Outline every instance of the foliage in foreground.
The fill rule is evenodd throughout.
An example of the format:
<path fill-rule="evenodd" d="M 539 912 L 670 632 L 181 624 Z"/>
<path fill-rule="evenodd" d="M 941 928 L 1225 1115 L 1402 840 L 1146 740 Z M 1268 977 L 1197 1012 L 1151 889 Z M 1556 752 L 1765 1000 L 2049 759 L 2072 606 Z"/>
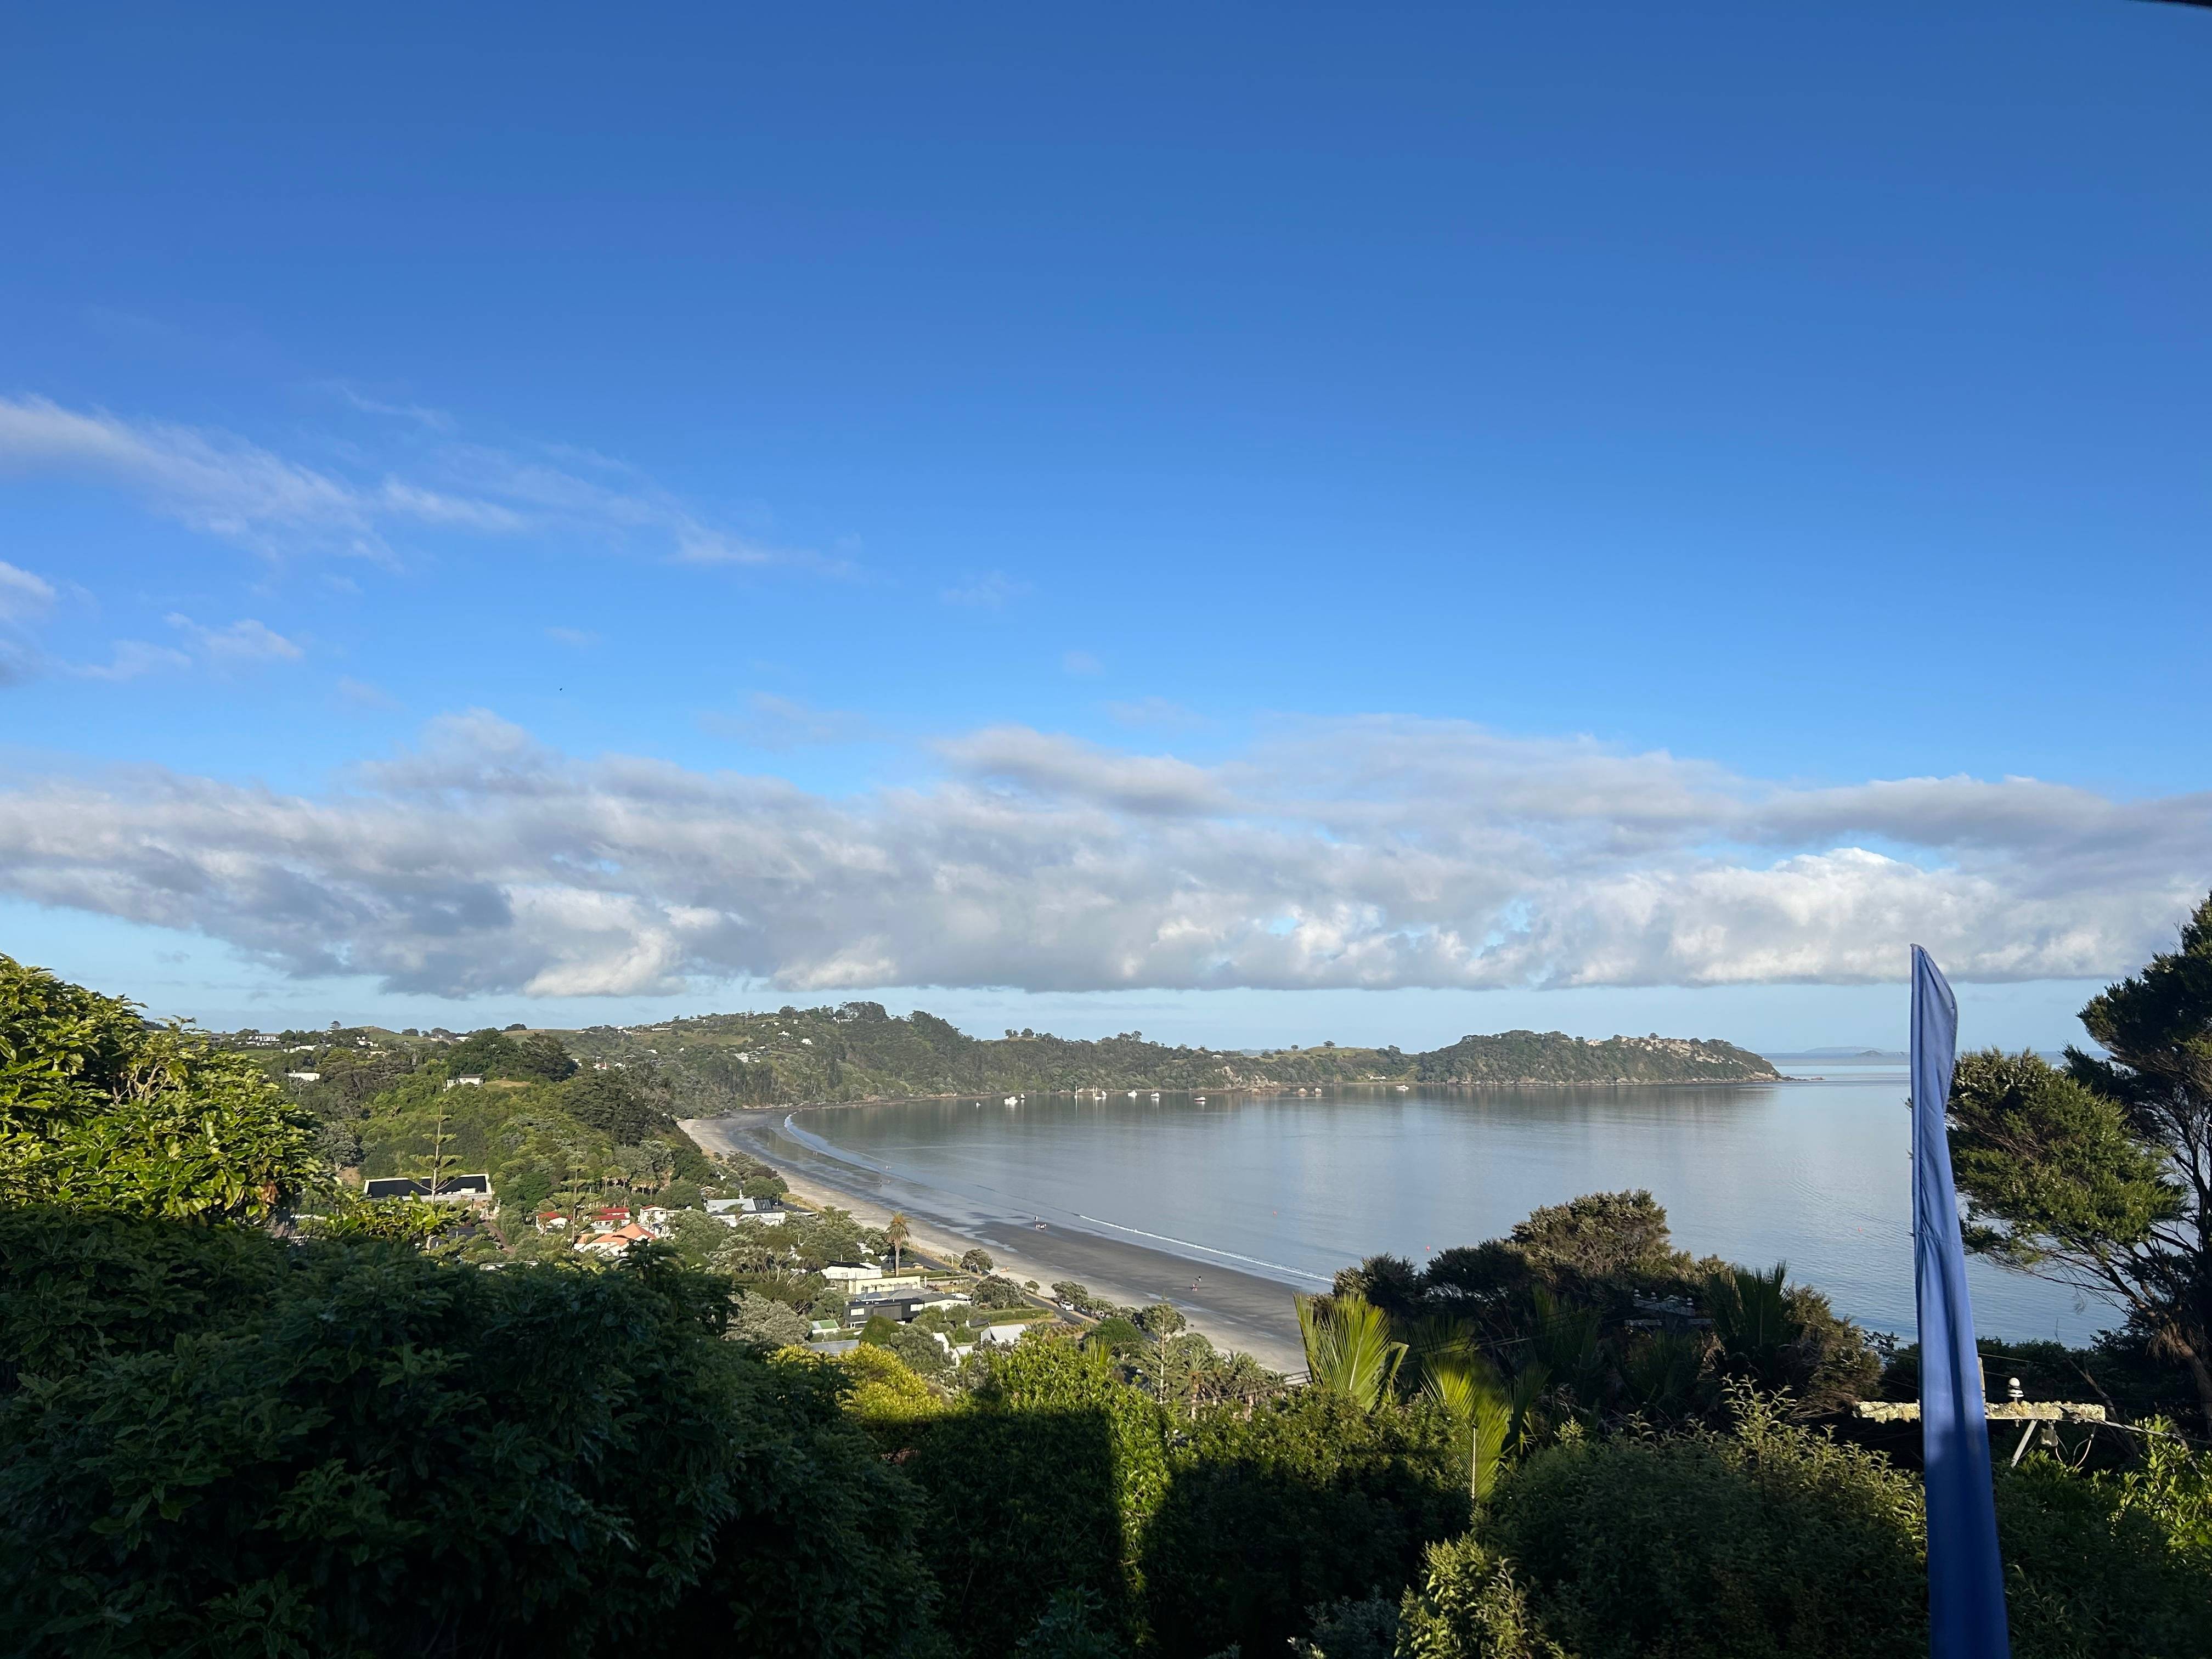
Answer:
<path fill-rule="evenodd" d="M 1423 1656 L 1490 1654 L 1510 1659 L 1570 1651 L 1580 1659 L 1714 1659 L 1741 1655 L 1826 1659 L 1916 1656 L 1926 1652 L 1924 1525 L 1918 1480 L 1881 1457 L 1784 1420 L 1767 1399 L 1737 1389 L 1735 1426 L 1668 1437 L 1568 1435 L 1517 1468 L 1474 1539 L 1431 1554 L 1425 1579 L 1403 1607 L 1409 1652 Z M 2212 1510 L 2212 1459 L 2168 1449 L 2131 1476 L 2082 1476 L 2045 1458 L 2001 1475 L 1996 1493 L 2014 1644 L 2020 1659 L 2189 1659 L 2211 1652 L 2212 1562 L 2202 1546 Z"/>
<path fill-rule="evenodd" d="M 293 1203 L 323 1172 L 314 1155 L 314 1126 L 244 1056 L 216 1050 L 203 1036 L 175 1029 L 148 1030 L 134 1004 L 85 989 L 0 954 L 0 1205 L 47 1203 L 179 1218 L 267 1218 Z"/>
<path fill-rule="evenodd" d="M 840 1410 L 835 1380 L 720 1340 L 721 1299 L 702 1280 L 651 1261 L 609 1274 L 518 1266 L 483 1273 L 376 1243 L 287 1245 L 234 1232 L 20 1211 L 0 1213 L 0 1326 L 20 1332 L 49 1310 L 73 1310 L 67 1331 L 37 1351 L 0 1407 L 0 1649 L 31 1656 L 216 1654 L 332 1655 L 586 1654 L 651 1637 L 712 1648 L 856 1655 L 902 1652 L 926 1638 L 931 1595 L 916 1554 L 911 1492 Z"/>

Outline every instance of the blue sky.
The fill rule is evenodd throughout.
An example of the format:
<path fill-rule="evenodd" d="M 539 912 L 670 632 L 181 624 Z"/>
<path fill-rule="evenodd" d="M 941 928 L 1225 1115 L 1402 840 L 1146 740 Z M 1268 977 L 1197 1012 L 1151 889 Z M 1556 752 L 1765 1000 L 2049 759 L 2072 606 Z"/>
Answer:
<path fill-rule="evenodd" d="M 1506 1024 L 1705 1032 L 1772 1046 L 1893 1038 L 1909 935 L 1953 965 L 1974 1039 L 2061 1042 L 2086 988 L 2136 963 L 2212 884 L 2212 653 L 2203 649 L 2212 419 L 2211 19 L 2179 8 L 2115 4 L 1795 8 L 1135 9 L 1084 19 L 1018 9 L 779 16 L 529 9 L 68 9 L 15 20 L 0 66 L 0 948 L 210 1020 L 546 1021 L 872 994 L 1000 1023 L 1242 1041 L 1440 1039 Z"/>

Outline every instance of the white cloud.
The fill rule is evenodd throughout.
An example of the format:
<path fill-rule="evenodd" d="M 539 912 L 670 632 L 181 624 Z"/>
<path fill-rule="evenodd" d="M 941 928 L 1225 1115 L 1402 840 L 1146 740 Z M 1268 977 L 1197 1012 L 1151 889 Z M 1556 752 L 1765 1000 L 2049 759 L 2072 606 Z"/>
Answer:
<path fill-rule="evenodd" d="M 329 389 L 361 412 L 410 421 L 431 430 L 442 432 L 451 430 L 455 423 L 450 413 L 419 404 L 391 403 L 368 396 L 346 381 L 325 382 Z"/>
<path fill-rule="evenodd" d="M 43 615 L 51 606 L 57 594 L 53 586 L 35 574 L 0 560 L 0 623 L 17 623 Z"/>
<path fill-rule="evenodd" d="M 83 678 L 118 683 L 137 679 L 155 673 L 184 670 L 191 666 L 191 659 L 182 651 L 140 641 L 125 639 L 113 642 L 110 660 L 105 664 L 73 665 L 68 672 Z"/>
<path fill-rule="evenodd" d="M 220 629 L 205 626 L 180 613 L 171 613 L 164 620 L 191 641 L 209 660 L 219 665 L 300 660 L 306 653 L 301 647 L 255 619 L 242 619 Z"/>
<path fill-rule="evenodd" d="M 214 935 L 297 973 L 368 972 L 398 990 L 444 994 L 634 994 L 675 990 L 688 975 L 764 976 L 797 993 L 893 983 L 1074 991 L 1120 988 L 1659 985 L 1896 980 L 1917 940 L 1961 981 L 2109 975 L 2137 965 L 2212 881 L 2212 798 L 2118 801 L 2029 780 L 1925 779 L 1801 791 L 1661 753 L 1631 754 L 1584 741 L 1518 741 L 1455 723 L 1379 719 L 1299 724 L 1218 765 L 1115 750 L 1013 726 L 981 731 L 939 745 L 948 771 L 927 785 L 832 799 L 770 777 L 700 772 L 636 757 L 568 757 L 479 710 L 430 722 L 419 745 L 312 798 L 170 773 L 17 781 L 0 793 L 0 890 L 27 899 Z"/>
<path fill-rule="evenodd" d="M 156 422 L 129 422 L 102 412 L 70 411 L 43 398 L 0 398 L 0 468 L 76 474 L 125 488 L 193 529 L 268 550 L 288 535 L 337 540 L 357 551 L 380 550 L 370 514 L 355 490 L 330 477 L 228 434 Z"/>
<path fill-rule="evenodd" d="M 409 451 L 428 476 L 359 477 L 292 460 L 243 438 L 219 430 L 70 410 L 42 397 L 0 398 L 0 471 L 75 476 L 125 490 L 162 515 L 272 558 L 331 551 L 390 561 L 392 536 L 418 526 L 495 538 L 580 536 L 613 549 L 645 551 L 683 562 L 787 566 L 841 574 L 846 564 L 802 550 L 767 547 L 718 526 L 632 471 L 572 450 L 555 452 L 575 465 L 561 465 L 488 447 L 447 441 Z M 382 405 L 346 391 L 357 407 L 405 416 L 441 433 L 453 424 L 441 412 Z M 579 467 L 618 477 L 611 484 Z"/>

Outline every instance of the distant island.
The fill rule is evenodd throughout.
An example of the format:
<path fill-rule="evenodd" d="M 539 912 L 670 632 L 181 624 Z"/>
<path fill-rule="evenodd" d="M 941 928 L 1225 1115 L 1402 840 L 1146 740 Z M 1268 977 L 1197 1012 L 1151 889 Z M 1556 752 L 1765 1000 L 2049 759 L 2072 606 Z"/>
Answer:
<path fill-rule="evenodd" d="M 600 1026 L 526 1034 L 556 1043 L 585 1067 L 649 1074 L 676 1110 L 695 1117 L 746 1108 L 995 1092 L 1146 1089 L 1204 1091 L 1345 1085 L 1507 1085 L 1734 1084 L 1780 1080 L 1768 1060 L 1723 1041 L 1650 1036 L 1589 1041 L 1554 1031 L 1469 1036 L 1435 1050 L 1409 1053 L 1395 1047 L 1292 1046 L 1256 1053 L 1152 1042 L 1136 1030 L 1091 1041 L 1024 1030 L 980 1039 L 924 1011 L 894 1018 L 878 1003 L 855 1001 L 833 1006 L 699 1016 L 633 1027 Z M 373 1045 L 383 1056 L 428 1058 L 467 1041 L 459 1032 L 358 1029 L 352 1032 L 227 1033 L 227 1045 L 287 1050 Z"/>

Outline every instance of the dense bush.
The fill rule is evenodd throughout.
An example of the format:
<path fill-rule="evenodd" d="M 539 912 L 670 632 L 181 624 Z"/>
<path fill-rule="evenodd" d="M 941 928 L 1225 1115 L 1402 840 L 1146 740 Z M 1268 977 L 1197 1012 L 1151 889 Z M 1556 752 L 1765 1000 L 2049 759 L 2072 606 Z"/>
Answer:
<path fill-rule="evenodd" d="M 1136 1557 L 1144 1524 L 1158 1507 L 1166 1480 L 1166 1421 L 1156 1404 L 1117 1378 L 1106 1359 L 1070 1344 L 1030 1338 L 1012 1350 L 982 1358 L 981 1382 L 957 1410 L 899 1423 L 887 1443 L 923 1492 L 928 1516 L 924 1547 L 945 1600 L 945 1627 L 965 1655 L 1003 1656 L 1031 1632 L 1060 1591 L 1088 1593 L 1108 1631 L 1125 1634 L 1134 1628 L 1139 1586 Z"/>
<path fill-rule="evenodd" d="M 203 1037 L 177 1030 L 147 1030 L 133 1004 L 91 992 L 0 954 L 0 1205 L 47 1203 L 167 1218 L 265 1218 L 285 1208 L 325 1173 L 316 1155 L 317 1127 L 245 1055 L 216 1050 Z"/>
<path fill-rule="evenodd" d="M 1820 1416 L 1875 1389 L 1881 1368 L 1857 1331 L 1814 1289 L 1789 1284 L 1783 1263 L 1764 1273 L 1691 1257 L 1671 1244 L 1665 1211 L 1646 1190 L 1589 1194 L 1534 1211 L 1504 1238 L 1440 1251 L 1423 1269 L 1396 1255 L 1376 1255 L 1335 1275 L 1333 1297 L 1352 1297 L 1382 1312 L 1409 1352 L 1394 1382 L 1400 1395 L 1417 1394 L 1429 1382 L 1428 1358 L 1481 1352 L 1546 1400 L 1539 1420 L 1574 1419 L 1593 1428 L 1637 1416 L 1649 1423 L 1725 1422 L 1724 1386 L 1733 1380 L 1788 1396 L 1795 1415 Z M 1650 1298 L 1662 1297 L 1683 1316 L 1655 1334 Z"/>
<path fill-rule="evenodd" d="M 1476 1539 L 1432 1555 L 1405 1612 L 1412 1652 L 1421 1659 L 1480 1653 L 1507 1659 L 1549 1653 L 1553 1641 L 1581 1659 L 1732 1659 L 1768 1655 L 1830 1659 L 1926 1652 L 1924 1536 L 1919 1481 L 1881 1457 L 1780 1419 L 1770 1401 L 1738 1389 L 1735 1429 L 1665 1437 L 1568 1436 L 1513 1474 Z M 2014 1648 L 2020 1659 L 2200 1659 L 2212 1652 L 2212 1460 L 2160 1442 L 2147 1465 L 2125 1476 L 2084 1476 L 2043 1457 L 1998 1474 L 1996 1498 Z"/>
<path fill-rule="evenodd" d="M 914 1551 L 911 1496 L 839 1409 L 836 1376 L 774 1364 L 718 1337 L 723 1298 L 711 1284 L 651 1260 L 606 1274 L 515 1266 L 491 1273 L 447 1266 L 388 1244 L 294 1246 L 202 1228 L 155 1246 L 142 1225 L 49 1215 L 50 1246 L 9 1254 L 4 1308 L 13 1328 L 40 1306 L 70 1309 L 69 1335 L 44 1346 L 0 1409 L 0 1649 L 25 1655 L 588 1653 L 652 1637 L 728 1649 L 857 1655 L 905 1651 L 927 1629 L 929 1593 Z"/>
<path fill-rule="evenodd" d="M 2212 1454 L 2191 1458 L 2168 1442 L 2153 1443 L 2147 1466 L 2124 1476 L 2081 1477 L 2050 1458 L 2031 1458 L 2017 1470 L 1999 1472 L 1996 1504 L 2014 1651 L 2023 1659 L 2199 1659 L 2212 1653 Z"/>
<path fill-rule="evenodd" d="M 446 1052 L 447 1073 L 450 1076 L 470 1075 L 526 1081 L 559 1082 L 575 1074 L 579 1066 L 551 1032 L 526 1033 L 520 1036 L 486 1028 L 471 1035 Z"/>
<path fill-rule="evenodd" d="M 1525 1574 L 1531 1603 L 1547 1632 L 1582 1659 L 1667 1659 L 1741 1655 L 1832 1659 L 1924 1653 L 1926 1644 L 1918 1483 L 1881 1458 L 1783 1423 L 1767 1402 L 1739 1391 L 1735 1432 L 1699 1431 L 1672 1438 L 1571 1437 L 1526 1462 L 1503 1488 L 1485 1538 Z"/>
<path fill-rule="evenodd" d="M 51 1376 L 73 1375 L 106 1357 L 166 1348 L 186 1333 L 231 1325 L 252 1315 L 283 1287 L 297 1261 L 263 1234 L 240 1227 L 198 1227 L 117 1216 L 91 1222 L 69 1212 L 46 1207 L 0 1208 L 0 1389 L 13 1388 L 17 1372 Z"/>
<path fill-rule="evenodd" d="M 1310 1608 L 1339 1601 L 1396 1595 L 1417 1573 L 1425 1546 L 1465 1530 L 1469 1514 L 1465 1472 L 1448 1417 L 1430 1408 L 1387 1406 L 1370 1413 L 1329 1390 L 1308 1389 L 1249 1414 L 1229 1409 L 1201 1415 L 1171 1455 L 1167 1492 L 1146 1534 L 1143 1568 L 1149 1626 L 1160 1654 L 1199 1657 L 1237 1643 L 1246 1654 L 1276 1653 L 1308 1627 Z"/>
<path fill-rule="evenodd" d="M 1396 1653 L 1400 1659 L 1568 1659 L 1564 1650 L 1539 1629 L 1511 1567 L 1472 1534 L 1430 1546 L 1419 1583 L 1407 1592 L 1399 1610 Z M 1326 1653 L 1323 1659 L 1352 1659 L 1352 1656 Z"/>

